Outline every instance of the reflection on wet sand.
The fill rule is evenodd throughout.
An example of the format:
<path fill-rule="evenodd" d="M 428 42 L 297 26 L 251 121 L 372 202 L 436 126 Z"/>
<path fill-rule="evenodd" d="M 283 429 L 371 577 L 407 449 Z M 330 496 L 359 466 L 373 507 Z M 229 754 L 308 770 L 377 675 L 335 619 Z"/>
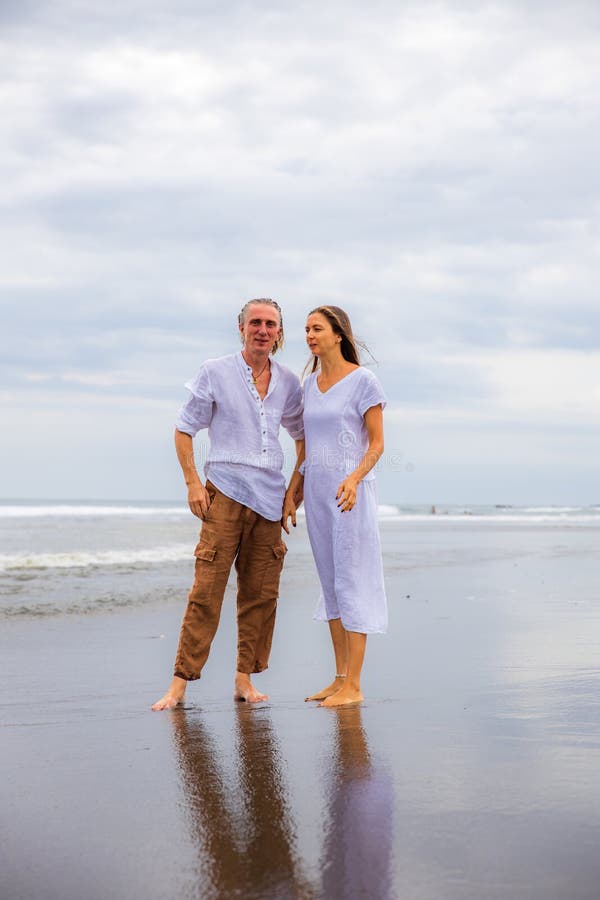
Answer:
<path fill-rule="evenodd" d="M 172 717 L 175 743 L 192 837 L 198 849 L 198 898 L 294 898 L 298 900 L 372 898 L 383 900 L 392 897 L 393 781 L 386 769 L 375 765 L 362 723 L 362 711 L 358 707 L 326 711 L 332 726 L 332 747 L 324 775 L 326 804 L 325 823 L 311 822 L 311 831 L 323 834 L 317 866 L 302 858 L 277 740 L 274 733 L 269 709 L 252 710 L 241 705 L 236 708 L 236 746 L 229 760 L 203 721 L 184 710 L 175 710 Z M 306 787 L 313 792 L 324 789 L 319 778 Z M 314 809 L 320 808 L 315 797 Z"/>
<path fill-rule="evenodd" d="M 376 768 L 370 753 L 362 721 L 361 707 L 331 710 L 335 720 L 334 747 L 327 776 L 328 817 L 326 824 L 321 863 L 322 896 L 328 899 L 376 898 L 380 900 L 393 897 L 392 852 L 393 828 L 393 781 L 386 769 Z"/>
<path fill-rule="evenodd" d="M 237 897 L 252 898 L 312 898 L 314 894 L 301 871 L 301 864 L 296 847 L 295 827 L 290 812 L 278 746 L 267 710 L 256 711 L 240 705 L 236 709 L 237 764 L 235 774 L 226 770 L 214 740 L 201 720 L 189 718 L 185 710 L 176 710 L 173 716 L 174 735 L 183 782 L 183 790 L 190 814 L 192 835 L 200 849 L 199 896 L 221 898 Z"/>

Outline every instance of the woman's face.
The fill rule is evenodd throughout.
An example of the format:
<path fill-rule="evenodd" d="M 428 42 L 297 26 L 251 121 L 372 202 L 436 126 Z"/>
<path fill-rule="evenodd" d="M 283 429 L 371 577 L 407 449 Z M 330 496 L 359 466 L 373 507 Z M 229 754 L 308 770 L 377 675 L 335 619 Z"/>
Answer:
<path fill-rule="evenodd" d="M 320 313 L 313 313 L 308 317 L 305 329 L 306 335 L 306 342 L 312 354 L 318 357 L 331 353 L 341 342 L 341 337 L 335 333 L 327 317 Z"/>

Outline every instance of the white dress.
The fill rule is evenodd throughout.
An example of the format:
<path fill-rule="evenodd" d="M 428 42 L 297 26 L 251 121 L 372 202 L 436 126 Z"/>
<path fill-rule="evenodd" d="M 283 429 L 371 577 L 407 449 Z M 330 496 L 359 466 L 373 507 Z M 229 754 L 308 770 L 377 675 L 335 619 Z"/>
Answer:
<path fill-rule="evenodd" d="M 304 420 L 306 447 L 304 498 L 308 533 L 321 585 L 321 591 L 314 619 L 325 620 L 340 618 L 345 630 L 363 633 L 384 633 L 387 628 L 387 608 L 378 524 L 375 474 L 373 470 L 358 484 L 356 504 L 351 511 L 341 513 L 336 498 L 339 485 L 357 466 L 369 446 L 364 413 L 377 404 L 385 405 L 385 398 L 379 381 L 368 369 L 358 367 L 322 394 L 317 384 L 317 373 L 310 375 L 304 383 Z"/>

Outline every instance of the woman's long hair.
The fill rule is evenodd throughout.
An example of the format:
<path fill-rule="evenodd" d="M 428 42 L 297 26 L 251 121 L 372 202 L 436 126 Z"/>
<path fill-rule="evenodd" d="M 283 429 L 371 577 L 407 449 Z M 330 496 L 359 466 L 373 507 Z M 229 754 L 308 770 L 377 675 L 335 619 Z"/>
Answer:
<path fill-rule="evenodd" d="M 317 307 L 309 312 L 308 316 L 317 313 L 323 315 L 329 322 L 335 334 L 341 335 L 341 352 L 344 359 L 356 365 L 361 365 L 359 348 L 371 354 L 365 344 L 354 336 L 349 316 L 344 310 L 336 306 L 327 305 Z M 313 355 L 308 361 L 303 371 L 303 377 L 307 374 L 307 370 L 311 367 L 308 374 L 314 373 L 319 367 L 319 359 Z"/>

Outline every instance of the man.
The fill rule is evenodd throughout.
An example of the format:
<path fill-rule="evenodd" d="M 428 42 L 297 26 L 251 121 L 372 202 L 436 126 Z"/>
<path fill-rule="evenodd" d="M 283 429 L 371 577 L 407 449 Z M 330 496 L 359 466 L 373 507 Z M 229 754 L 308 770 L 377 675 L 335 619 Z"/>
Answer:
<path fill-rule="evenodd" d="M 284 337 L 281 310 L 275 300 L 261 299 L 247 302 L 237 319 L 243 348 L 239 353 L 206 361 L 193 381 L 186 384 L 192 395 L 177 417 L 175 437 L 176 451 L 188 488 L 188 502 L 192 513 L 204 521 L 196 551 L 195 578 L 183 620 L 172 681 L 165 695 L 152 706 L 155 711 L 174 707 L 183 702 L 188 681 L 199 678 L 218 625 L 223 597 L 232 564 L 236 566 L 238 587 L 237 599 L 238 651 L 234 698 L 252 703 L 268 699 L 253 686 L 250 676 L 267 668 L 273 632 L 280 575 L 286 548 L 281 538 L 281 521 L 284 496 L 283 453 L 278 437 L 281 424 L 296 442 L 297 453 L 303 455 L 302 394 L 298 377 L 271 358 L 283 344 Z M 205 470 L 206 482 L 203 486 L 194 463 L 193 437 L 202 428 L 208 428 L 210 445 Z"/>

